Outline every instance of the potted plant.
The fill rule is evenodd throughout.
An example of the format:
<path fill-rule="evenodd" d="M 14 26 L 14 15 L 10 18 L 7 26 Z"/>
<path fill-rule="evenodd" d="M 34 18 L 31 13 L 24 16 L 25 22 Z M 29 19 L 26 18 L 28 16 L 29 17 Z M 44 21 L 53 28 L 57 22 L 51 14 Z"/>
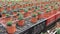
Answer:
<path fill-rule="evenodd" d="M 35 14 L 37 14 L 37 10 L 36 9 L 32 12 Z"/>
<path fill-rule="evenodd" d="M 6 21 L 8 21 L 12 20 L 12 17 L 11 19 L 10 14 L 6 14 Z"/>
<path fill-rule="evenodd" d="M 17 15 L 14 16 L 14 18 L 18 19 L 18 17 L 20 14 L 20 12 L 17 12 Z"/>
<path fill-rule="evenodd" d="M 28 12 L 32 13 L 32 11 L 33 13 L 32 8 L 28 7 Z"/>
<path fill-rule="evenodd" d="M 24 17 L 27 17 L 31 15 L 29 11 L 28 13 L 28 9 L 24 9 L 25 15 L 24 13 Z"/>
<path fill-rule="evenodd" d="M 18 25 L 20 26 L 24 26 L 25 22 L 24 18 L 23 20 L 23 15 L 21 13 L 18 18 L 19 22 L 18 20 Z"/>
<path fill-rule="evenodd" d="M 49 7 L 49 5 L 47 4 L 45 5 L 43 10 L 44 10 L 45 13 L 46 11 Z"/>
<path fill-rule="evenodd" d="M 35 6 L 34 6 L 31 8 L 32 12 L 35 10 Z"/>
<path fill-rule="evenodd" d="M 17 11 L 15 9 L 13 12 L 13 15 L 16 15 L 17 13 Z"/>
<path fill-rule="evenodd" d="M 56 14 L 58 10 L 58 6 L 56 5 L 55 5 L 52 12 L 54 14 Z"/>
<path fill-rule="evenodd" d="M 8 4 L 7 9 L 7 11 L 11 11 L 11 8 Z"/>
<path fill-rule="evenodd" d="M 4 9 L 4 6 L 3 8 L 1 4 L 0 7 L 0 11 L 1 13 Z"/>
<path fill-rule="evenodd" d="M 26 6 L 26 4 L 23 4 L 24 9 Z"/>
<path fill-rule="evenodd" d="M 32 14 L 31 22 L 34 23 L 38 22 L 37 21 L 37 15 L 36 14 Z"/>
<path fill-rule="evenodd" d="M 41 19 L 42 17 L 41 12 L 38 12 L 38 19 Z"/>
<path fill-rule="evenodd" d="M 2 17 L 5 17 L 6 15 L 6 11 L 3 11 L 2 13 Z"/>
<path fill-rule="evenodd" d="M 37 13 L 40 12 L 40 6 L 36 6 L 35 8 Z"/>
<path fill-rule="evenodd" d="M 14 6 L 13 4 L 12 9 L 15 10 L 16 8 L 15 4 Z"/>
<path fill-rule="evenodd" d="M 39 6 L 40 4 L 41 3 L 36 3 L 36 6 Z"/>
<path fill-rule="evenodd" d="M 19 10 L 20 12 L 20 13 L 24 14 L 25 13 L 23 8 Z"/>
<path fill-rule="evenodd" d="M 44 17 L 47 18 L 50 16 L 51 16 L 51 10 L 49 9 L 48 8 L 44 14 Z"/>
<path fill-rule="evenodd" d="M 16 25 L 11 23 L 13 22 L 12 21 L 8 21 L 6 27 L 6 29 L 9 34 L 13 34 L 16 30 Z"/>

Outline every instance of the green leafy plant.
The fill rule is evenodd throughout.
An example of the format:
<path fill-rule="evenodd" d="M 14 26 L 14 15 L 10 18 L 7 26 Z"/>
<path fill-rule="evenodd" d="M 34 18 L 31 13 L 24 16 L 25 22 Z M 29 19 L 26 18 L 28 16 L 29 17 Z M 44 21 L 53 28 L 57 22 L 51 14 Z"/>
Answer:
<path fill-rule="evenodd" d="M 60 29 L 57 29 L 57 34 L 60 34 Z"/>
<path fill-rule="evenodd" d="M 7 26 L 12 26 L 12 21 L 8 21 L 10 22 L 7 22 Z"/>
<path fill-rule="evenodd" d="M 14 12 L 17 12 L 15 9 Z"/>
<path fill-rule="evenodd" d="M 2 14 L 5 14 L 6 12 L 7 11 L 2 11 Z"/>
<path fill-rule="evenodd" d="M 41 12 L 38 12 L 38 14 L 41 14 Z"/>
<path fill-rule="evenodd" d="M 18 20 L 23 20 L 23 15 L 21 13 L 18 18 Z"/>
<path fill-rule="evenodd" d="M 36 14 L 32 14 L 32 17 L 36 17 L 37 15 Z"/>
<path fill-rule="evenodd" d="M 3 5 L 0 5 L 0 9 L 2 6 Z"/>
<path fill-rule="evenodd" d="M 6 14 L 6 17 L 9 17 L 10 15 L 11 14 Z"/>
<path fill-rule="evenodd" d="M 54 8 L 54 10 L 57 10 L 58 9 L 58 5 L 55 5 Z"/>
<path fill-rule="evenodd" d="M 33 11 L 36 12 L 36 10 Z"/>
<path fill-rule="evenodd" d="M 44 8 L 47 9 L 49 7 L 48 3 L 47 6 L 46 4 Z"/>
<path fill-rule="evenodd" d="M 17 15 L 20 15 L 22 13 L 18 12 L 17 11 Z"/>
<path fill-rule="evenodd" d="M 46 11 L 47 13 L 51 11 L 51 9 L 49 7 Z"/>
<path fill-rule="evenodd" d="M 24 12 L 28 12 L 28 9 L 24 9 Z"/>

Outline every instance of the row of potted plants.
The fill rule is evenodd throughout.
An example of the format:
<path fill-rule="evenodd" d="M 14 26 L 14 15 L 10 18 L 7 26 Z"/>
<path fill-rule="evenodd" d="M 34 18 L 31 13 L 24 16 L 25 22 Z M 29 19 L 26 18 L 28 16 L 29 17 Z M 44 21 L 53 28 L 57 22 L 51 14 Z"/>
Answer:
<path fill-rule="evenodd" d="M 57 9 L 59 8 L 56 6 L 56 4 L 55 5 L 53 5 L 53 8 L 50 8 L 50 4 L 52 4 L 50 3 L 50 4 L 45 4 L 44 6 L 42 5 L 43 6 L 43 9 L 42 10 L 40 9 L 41 7 L 40 6 L 36 6 L 28 9 L 21 9 L 19 11 L 14 11 L 12 12 L 15 15 L 11 17 L 10 14 L 6 14 L 6 11 L 4 11 L 2 12 L 2 17 L 5 17 L 6 16 L 6 18 L 5 18 L 5 23 L 8 23 L 6 24 L 6 29 L 8 33 L 14 33 L 16 31 L 16 24 L 18 24 L 18 26 L 24 26 L 25 25 L 25 19 L 23 18 L 31 16 L 30 22 L 34 24 L 37 23 L 38 20 L 40 20 L 41 18 L 48 18 L 50 16 L 57 13 L 56 13 L 58 10 Z M 13 22 L 12 21 L 15 21 L 13 19 L 15 17 L 18 20 L 16 24 L 13 24 Z M 15 14 L 17 14 L 16 16 Z M 42 12 L 44 12 L 42 13 Z M 9 10 L 10 11 L 10 10 Z M 13 17 L 13 18 L 12 18 Z M 4 19 L 3 19 L 4 20 Z"/>
<path fill-rule="evenodd" d="M 24 26 L 25 24 L 25 20 L 22 18 L 24 18 L 22 14 L 21 13 L 18 17 L 18 20 L 16 24 L 14 24 L 13 24 L 11 20 L 7 21 L 6 28 L 6 29 L 8 33 L 14 33 L 16 30 L 16 25 L 17 23 L 19 27 L 20 26 Z M 40 20 L 40 15 L 41 13 L 39 11 L 38 16 L 36 14 L 32 14 L 32 18 L 30 19 L 32 23 L 36 23 L 39 18 Z"/>

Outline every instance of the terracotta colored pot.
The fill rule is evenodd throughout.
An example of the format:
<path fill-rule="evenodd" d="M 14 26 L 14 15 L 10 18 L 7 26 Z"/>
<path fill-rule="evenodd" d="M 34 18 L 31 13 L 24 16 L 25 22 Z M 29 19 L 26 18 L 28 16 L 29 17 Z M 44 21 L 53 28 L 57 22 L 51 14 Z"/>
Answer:
<path fill-rule="evenodd" d="M 17 20 L 18 16 L 17 15 L 13 17 L 15 17 Z"/>
<path fill-rule="evenodd" d="M 35 8 L 32 8 L 31 11 L 33 12 Z"/>
<path fill-rule="evenodd" d="M 6 15 L 7 14 L 2 14 L 2 17 L 5 17 Z"/>
<path fill-rule="evenodd" d="M 13 15 L 16 15 L 17 13 L 18 12 L 13 12 Z"/>
<path fill-rule="evenodd" d="M 4 25 L 5 24 L 7 23 L 7 19 L 5 18 L 2 19 Z"/>
<path fill-rule="evenodd" d="M 39 12 L 34 12 L 32 13 L 37 15 L 38 13 Z"/>
<path fill-rule="evenodd" d="M 29 17 L 31 15 L 30 12 L 28 12 L 24 14 L 24 17 Z"/>
<path fill-rule="evenodd" d="M 7 21 L 6 19 L 7 22 L 12 20 L 12 18 L 10 17 L 6 17 Z"/>
<path fill-rule="evenodd" d="M 38 16 L 38 19 L 41 19 L 42 17 L 42 15 L 40 13 Z"/>
<path fill-rule="evenodd" d="M 27 5 L 30 7 L 30 4 Z"/>
<path fill-rule="evenodd" d="M 13 3 L 12 2 L 8 2 L 9 5 Z"/>
<path fill-rule="evenodd" d="M 27 11 L 30 13 L 32 13 L 32 10 Z"/>
<path fill-rule="evenodd" d="M 29 4 L 25 4 L 27 8 L 28 5 Z"/>
<path fill-rule="evenodd" d="M 53 6 L 51 6 L 51 9 L 53 9 Z"/>
<path fill-rule="evenodd" d="M 21 8 L 19 4 L 16 5 L 18 6 L 16 7 Z"/>
<path fill-rule="evenodd" d="M 11 9 L 11 7 L 7 7 L 7 11 L 10 11 Z"/>
<path fill-rule="evenodd" d="M 57 10 L 52 10 L 51 13 L 52 15 L 57 13 Z"/>
<path fill-rule="evenodd" d="M 11 34 L 14 33 L 15 33 L 16 29 L 16 25 L 14 24 L 11 26 L 6 26 L 6 28 L 7 32 Z"/>
<path fill-rule="evenodd" d="M 39 6 L 40 4 L 41 3 L 36 3 L 36 6 Z"/>
<path fill-rule="evenodd" d="M 51 12 L 46 13 L 43 14 L 45 19 L 46 18 L 47 18 L 51 16 Z"/>
<path fill-rule="evenodd" d="M 23 5 L 20 5 L 21 8 L 23 8 Z"/>
<path fill-rule="evenodd" d="M 33 2 L 31 5 L 32 8 L 33 4 Z"/>
<path fill-rule="evenodd" d="M 31 20 L 32 23 L 36 23 L 37 21 L 37 17 L 32 17 Z"/>
<path fill-rule="evenodd" d="M 27 4 L 24 4 L 23 6 L 24 8 L 27 7 Z"/>
<path fill-rule="evenodd" d="M 25 22 L 25 20 L 19 20 L 18 23 L 19 26 L 24 26 Z"/>
<path fill-rule="evenodd" d="M 15 8 L 16 10 L 16 6 L 12 6 L 13 11 Z"/>
<path fill-rule="evenodd" d="M 24 14 L 25 13 L 24 10 L 20 10 L 20 13 Z"/>
<path fill-rule="evenodd" d="M 0 7 L 0 12 L 1 12 L 5 9 L 3 7 Z"/>

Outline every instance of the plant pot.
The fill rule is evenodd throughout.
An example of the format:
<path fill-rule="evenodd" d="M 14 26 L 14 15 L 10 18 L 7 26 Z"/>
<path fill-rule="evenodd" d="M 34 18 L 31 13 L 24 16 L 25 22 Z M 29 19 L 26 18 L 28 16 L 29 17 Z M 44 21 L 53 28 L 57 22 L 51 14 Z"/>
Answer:
<path fill-rule="evenodd" d="M 7 7 L 7 11 L 11 11 L 11 7 Z"/>
<path fill-rule="evenodd" d="M 16 6 L 12 6 L 13 11 L 15 8 L 16 10 Z"/>
<path fill-rule="evenodd" d="M 41 3 L 36 3 L 36 6 L 39 6 L 40 4 Z"/>
<path fill-rule="evenodd" d="M 51 13 L 53 15 L 57 13 L 57 10 L 52 10 Z"/>
<path fill-rule="evenodd" d="M 18 23 L 19 26 L 24 26 L 25 22 L 25 20 L 19 20 Z"/>
<path fill-rule="evenodd" d="M 36 18 L 38 17 L 32 17 L 31 20 L 32 23 L 36 23 L 38 19 Z"/>
<path fill-rule="evenodd" d="M 34 12 L 32 13 L 37 15 L 39 13 L 36 12 Z"/>
<path fill-rule="evenodd" d="M 43 14 L 45 19 L 46 18 L 47 18 L 51 16 L 51 12 L 46 13 Z"/>
<path fill-rule="evenodd" d="M 23 8 L 23 5 L 20 5 L 21 8 Z"/>
<path fill-rule="evenodd" d="M 51 6 L 51 9 L 53 9 L 53 6 Z"/>
<path fill-rule="evenodd" d="M 1 23 L 6 24 L 7 23 L 7 19 L 5 18 L 2 19 L 3 22 Z"/>
<path fill-rule="evenodd" d="M 28 12 L 24 14 L 24 17 L 29 17 L 31 14 Z"/>
<path fill-rule="evenodd" d="M 2 17 L 5 17 L 6 15 L 7 14 L 2 14 Z"/>
<path fill-rule="evenodd" d="M 23 14 L 25 13 L 24 10 L 20 10 L 20 13 Z"/>
<path fill-rule="evenodd" d="M 33 4 L 33 2 L 31 5 L 32 8 Z"/>
<path fill-rule="evenodd" d="M 11 26 L 6 26 L 6 29 L 9 34 L 15 33 L 16 29 L 16 25 L 14 24 Z"/>
<path fill-rule="evenodd" d="M 42 17 L 42 15 L 40 13 L 38 16 L 38 19 L 41 19 Z"/>
<path fill-rule="evenodd" d="M 28 4 L 29 7 L 32 5 Z"/>
<path fill-rule="evenodd" d="M 26 6 L 24 3 L 23 5 L 24 9 Z"/>
<path fill-rule="evenodd" d="M 13 17 L 15 17 L 17 20 L 18 16 L 17 15 Z"/>
<path fill-rule="evenodd" d="M 1 12 L 5 9 L 3 7 L 0 7 L 0 12 Z"/>
<path fill-rule="evenodd" d="M 10 17 L 6 17 L 7 22 L 12 20 L 12 18 Z"/>
<path fill-rule="evenodd" d="M 17 12 L 13 12 L 13 15 L 17 15 Z"/>
<path fill-rule="evenodd" d="M 32 10 L 28 10 L 29 13 L 32 13 Z"/>
<path fill-rule="evenodd" d="M 16 5 L 18 6 L 16 7 L 21 8 L 19 4 Z"/>

